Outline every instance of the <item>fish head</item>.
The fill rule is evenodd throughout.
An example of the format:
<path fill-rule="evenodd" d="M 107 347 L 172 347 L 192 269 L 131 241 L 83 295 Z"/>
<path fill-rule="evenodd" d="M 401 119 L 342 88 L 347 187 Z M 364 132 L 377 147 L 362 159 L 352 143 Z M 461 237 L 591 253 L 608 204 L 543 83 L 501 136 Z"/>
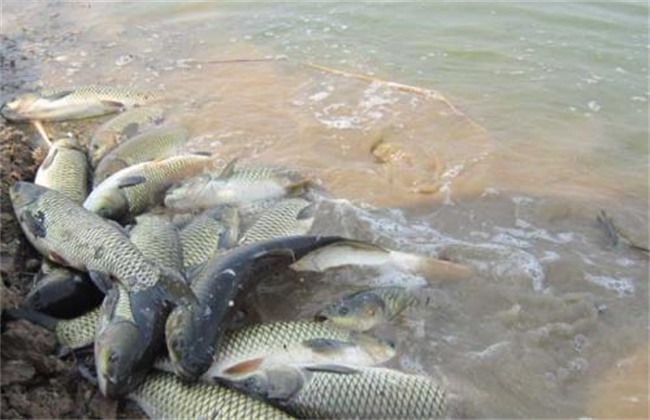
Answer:
<path fill-rule="evenodd" d="M 165 333 L 168 351 L 175 373 L 183 378 L 190 380 L 194 380 L 206 371 L 212 363 L 214 351 L 214 340 L 211 340 L 200 333 L 200 322 L 197 322 L 196 311 L 186 306 L 177 306 L 168 317 L 166 322 Z"/>
<path fill-rule="evenodd" d="M 128 209 L 128 201 L 126 196 L 120 188 L 103 188 L 101 183 L 88 197 L 84 203 L 84 208 L 104 218 L 115 220 L 121 220 L 127 215 Z"/>
<path fill-rule="evenodd" d="M 338 326 L 357 331 L 366 331 L 371 329 L 382 322 L 384 313 L 385 304 L 381 298 L 373 293 L 366 293 L 362 292 L 342 299 L 319 312 L 315 317 L 317 321 L 325 321 Z"/>
<path fill-rule="evenodd" d="M 17 215 L 21 211 L 36 207 L 40 199 L 48 190 L 47 188 L 29 182 L 17 181 L 9 189 L 10 198 Z"/>
<path fill-rule="evenodd" d="M 125 320 L 107 324 L 98 335 L 95 342 L 95 360 L 99 387 L 103 395 L 113 398 L 123 396 L 130 392 L 135 383 L 134 376 L 136 371 L 135 367 L 139 360 L 139 353 L 138 349 L 142 347 L 139 342 L 140 332 L 136 325 L 131 322 Z"/>
<path fill-rule="evenodd" d="M 35 93 L 26 93 L 16 97 L 3 105 L 0 112 L 6 119 L 14 121 L 24 121 L 30 119 L 30 115 L 33 110 L 41 100 L 41 97 Z"/>
<path fill-rule="evenodd" d="M 85 149 L 75 137 L 63 137 L 52 142 L 54 147 L 85 152 Z"/>
<path fill-rule="evenodd" d="M 88 152 L 91 164 L 93 167 L 97 167 L 103 157 L 107 155 L 109 151 L 113 149 L 117 144 L 117 136 L 113 133 L 97 133 L 89 145 Z"/>
<path fill-rule="evenodd" d="M 395 344 L 392 340 L 381 338 L 365 333 L 356 332 L 351 334 L 351 341 L 364 350 L 367 355 L 371 358 L 372 365 L 375 365 L 383 363 L 393 358 L 396 354 L 396 348 Z"/>

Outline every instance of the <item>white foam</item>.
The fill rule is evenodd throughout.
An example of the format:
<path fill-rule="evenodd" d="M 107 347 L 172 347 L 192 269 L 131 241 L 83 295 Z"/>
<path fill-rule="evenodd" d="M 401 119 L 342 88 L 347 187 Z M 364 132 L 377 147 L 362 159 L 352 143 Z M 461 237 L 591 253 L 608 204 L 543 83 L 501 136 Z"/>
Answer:
<path fill-rule="evenodd" d="M 608 276 L 604 276 L 592 275 L 587 273 L 585 276 L 586 280 L 604 287 L 608 289 L 616 292 L 621 297 L 633 295 L 635 291 L 634 281 L 630 278 L 616 278 Z"/>

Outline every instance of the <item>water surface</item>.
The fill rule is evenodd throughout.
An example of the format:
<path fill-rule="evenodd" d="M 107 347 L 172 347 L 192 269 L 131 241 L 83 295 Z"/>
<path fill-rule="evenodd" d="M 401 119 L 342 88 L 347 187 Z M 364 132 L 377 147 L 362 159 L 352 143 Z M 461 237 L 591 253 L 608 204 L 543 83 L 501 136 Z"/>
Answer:
<path fill-rule="evenodd" d="M 31 74 L 32 87 L 92 83 L 107 83 L 166 90 L 171 119 L 187 126 L 195 137 L 193 147 L 219 153 L 224 162 L 235 158 L 300 167 L 318 176 L 334 199 L 322 204 L 314 231 L 350 235 L 404 250 L 442 257 L 474 267 L 478 275 L 457 284 L 391 270 L 341 269 L 299 284 L 271 283 L 258 294 L 260 309 L 268 317 L 310 316 L 324 302 L 370 284 L 406 284 L 428 298 L 385 332 L 398 338 L 400 355 L 392 366 L 433 376 L 451 389 L 453 415 L 474 417 L 647 416 L 648 256 L 624 245 L 611 249 L 595 217 L 604 208 L 634 243 L 648 247 L 648 3 L 525 3 L 467 2 L 386 4 L 326 3 L 213 3 L 167 2 L 128 3 L 4 2 L 2 6 L 2 33 L 18 40 L 22 49 L 42 60 L 37 68 L 17 69 Z M 222 62 L 258 58 L 277 58 L 262 62 Z M 277 305 L 278 292 L 287 302 Z"/>

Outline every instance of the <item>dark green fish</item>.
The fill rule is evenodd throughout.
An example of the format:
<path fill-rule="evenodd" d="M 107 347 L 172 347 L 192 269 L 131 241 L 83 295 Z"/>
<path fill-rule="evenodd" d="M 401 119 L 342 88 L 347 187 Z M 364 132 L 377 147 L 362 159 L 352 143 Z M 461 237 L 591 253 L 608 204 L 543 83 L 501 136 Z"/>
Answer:
<path fill-rule="evenodd" d="M 301 236 L 282 238 L 239 247 L 212 258 L 190 275 L 192 289 L 199 302 L 184 306 L 179 306 L 174 309 L 167 320 L 166 329 L 167 348 L 176 373 L 187 378 L 196 379 L 210 367 L 217 346 L 224 331 L 226 319 L 233 314 L 233 308 L 240 300 L 244 293 L 275 270 L 285 269 L 297 259 L 311 251 L 345 239 L 338 237 L 318 237 Z"/>

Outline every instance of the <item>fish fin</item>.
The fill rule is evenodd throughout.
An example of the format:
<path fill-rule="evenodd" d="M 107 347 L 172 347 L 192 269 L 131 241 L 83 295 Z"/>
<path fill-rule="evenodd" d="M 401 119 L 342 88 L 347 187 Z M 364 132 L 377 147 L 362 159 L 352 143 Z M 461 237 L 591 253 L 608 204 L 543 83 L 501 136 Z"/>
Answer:
<path fill-rule="evenodd" d="M 322 338 L 315 338 L 317 339 L 304 340 L 302 344 L 317 353 L 325 354 L 329 354 L 340 350 L 347 347 L 353 347 L 356 345 L 352 343 L 334 339 Z"/>
<path fill-rule="evenodd" d="M 239 157 L 235 157 L 237 158 L 233 158 L 230 162 L 228 162 L 217 178 L 222 179 L 227 178 L 233 175 L 235 171 L 235 168 L 240 159 Z"/>
<path fill-rule="evenodd" d="M 55 158 L 59 151 L 58 148 L 53 148 L 52 153 L 48 153 L 45 159 L 42 163 L 39 169 L 46 169 L 51 166 L 52 163 L 54 162 Z"/>
<path fill-rule="evenodd" d="M 37 238 L 44 238 L 47 233 L 42 215 L 39 211 L 35 217 L 31 212 L 25 212 L 20 216 L 20 220 L 22 227 L 28 231 L 32 235 Z"/>
<path fill-rule="evenodd" d="M 129 236 L 130 228 L 128 228 L 115 221 L 116 220 L 106 219 L 104 220 L 116 228 L 124 235 L 128 238 Z"/>
<path fill-rule="evenodd" d="M 282 364 L 269 367 L 263 370 L 267 380 L 266 398 L 277 400 L 287 400 L 291 398 L 303 388 L 308 379 L 309 373 L 306 371 L 296 366 Z"/>
<path fill-rule="evenodd" d="M 223 372 L 229 375 L 233 375 L 237 376 L 249 374 L 259 369 L 263 362 L 265 358 L 257 358 L 253 359 L 249 359 L 231 366 Z"/>
<path fill-rule="evenodd" d="M 26 320 L 36 325 L 38 325 L 50 331 L 54 331 L 61 320 L 42 313 L 34 311 L 22 309 L 8 309 L 3 311 L 3 318 L 7 318 L 10 320 Z"/>
<path fill-rule="evenodd" d="M 112 283 L 110 277 L 108 273 L 95 270 L 89 270 L 88 273 L 90 278 L 95 285 L 102 293 L 107 294 L 112 287 Z"/>
<path fill-rule="evenodd" d="M 300 220 L 313 219 L 315 215 L 316 203 L 311 203 L 306 206 L 306 207 L 299 211 L 297 215 L 297 219 Z"/>
<path fill-rule="evenodd" d="M 115 112 L 119 112 L 124 110 L 127 107 L 121 102 L 117 101 L 105 100 L 100 100 L 101 104 L 106 108 Z"/>
<path fill-rule="evenodd" d="M 314 365 L 305 367 L 306 370 L 312 372 L 327 372 L 341 374 L 357 374 L 362 371 L 349 366 L 344 365 L 330 364 L 322 364 L 320 365 Z"/>
<path fill-rule="evenodd" d="M 205 156 L 209 157 L 213 155 L 213 153 L 212 152 L 204 151 L 192 151 L 191 154 L 201 156 Z"/>
<path fill-rule="evenodd" d="M 123 139 L 130 138 L 136 135 L 140 132 L 140 124 L 134 122 L 127 125 L 123 128 L 119 136 L 123 138 Z"/>
<path fill-rule="evenodd" d="M 309 187 L 313 182 L 309 179 L 302 179 L 291 183 L 285 188 L 288 196 L 298 196 L 304 193 Z"/>
<path fill-rule="evenodd" d="M 51 250 L 48 254 L 47 258 L 52 261 L 60 265 L 65 266 L 69 266 L 69 265 L 65 259 L 59 254 Z"/>
<path fill-rule="evenodd" d="M 155 287 L 156 287 L 162 299 L 170 303 L 175 306 L 185 306 L 197 303 L 197 297 L 190 288 L 184 277 L 178 272 L 167 269 L 161 267 L 160 277 Z"/>
<path fill-rule="evenodd" d="M 41 98 L 52 101 L 61 99 L 75 92 L 72 90 L 63 90 L 65 91 L 56 92 L 46 96 L 44 96 Z"/>
<path fill-rule="evenodd" d="M 207 261 L 203 261 L 205 262 L 202 262 L 192 266 L 185 270 L 185 276 L 189 283 L 191 284 L 193 279 L 197 277 L 206 265 Z"/>
<path fill-rule="evenodd" d="M 118 188 L 126 188 L 136 186 L 145 182 L 146 182 L 147 178 L 145 176 L 141 175 L 134 175 L 130 176 L 127 176 L 123 178 L 119 181 Z"/>

